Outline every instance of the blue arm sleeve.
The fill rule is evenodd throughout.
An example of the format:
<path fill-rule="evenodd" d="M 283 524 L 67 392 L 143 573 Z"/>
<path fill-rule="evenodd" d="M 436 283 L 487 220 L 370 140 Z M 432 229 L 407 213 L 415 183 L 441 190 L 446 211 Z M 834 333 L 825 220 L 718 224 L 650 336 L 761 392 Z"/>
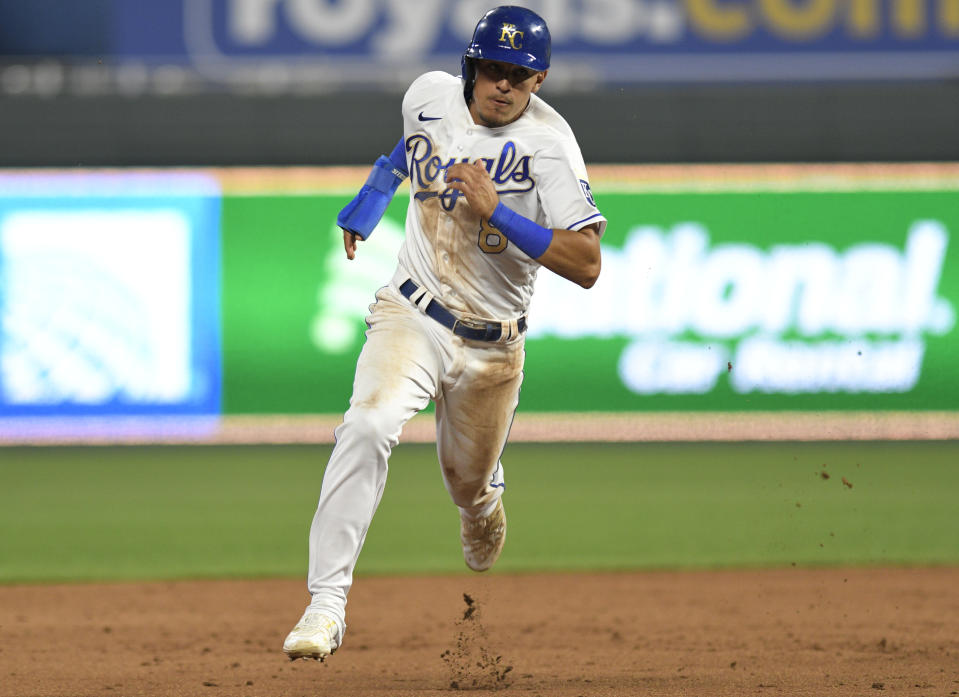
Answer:
<path fill-rule="evenodd" d="M 389 159 L 395 169 L 401 172 L 404 176 L 408 176 L 409 173 L 406 158 L 405 139 L 401 137 L 396 146 L 390 154 Z"/>
<path fill-rule="evenodd" d="M 341 210 L 337 218 L 337 223 L 340 227 L 357 235 L 363 240 L 367 239 L 381 219 L 399 185 L 408 175 L 402 138 L 389 157 L 380 156 L 374 165 L 365 183 L 355 198 Z M 401 162 L 402 167 L 397 165 L 397 159 Z"/>

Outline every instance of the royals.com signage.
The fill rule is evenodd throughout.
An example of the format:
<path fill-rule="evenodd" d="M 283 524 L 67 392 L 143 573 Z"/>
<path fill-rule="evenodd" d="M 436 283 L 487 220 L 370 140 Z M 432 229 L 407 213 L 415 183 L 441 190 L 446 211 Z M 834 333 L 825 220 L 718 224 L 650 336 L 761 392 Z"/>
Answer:
<path fill-rule="evenodd" d="M 959 73 L 959 0 L 529 0 L 525 4 L 547 18 L 553 36 L 556 79 L 603 83 L 686 80 L 886 78 L 939 78 Z M 264 80 L 276 85 L 393 83 L 426 68 L 456 71 L 477 19 L 494 4 L 486 0 L 253 0 L 114 0 L 113 44 L 116 55 L 137 59 L 185 59 L 213 80 Z"/>

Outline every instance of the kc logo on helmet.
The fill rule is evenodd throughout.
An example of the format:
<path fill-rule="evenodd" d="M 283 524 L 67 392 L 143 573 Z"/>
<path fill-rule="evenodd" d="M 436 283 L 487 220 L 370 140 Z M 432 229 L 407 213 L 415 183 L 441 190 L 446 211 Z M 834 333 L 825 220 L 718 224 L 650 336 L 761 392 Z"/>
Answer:
<path fill-rule="evenodd" d="M 513 49 L 521 49 L 523 45 L 522 40 L 525 32 L 518 31 L 515 24 L 505 23 L 502 26 L 501 35 L 499 41 L 502 43 L 508 42 Z"/>

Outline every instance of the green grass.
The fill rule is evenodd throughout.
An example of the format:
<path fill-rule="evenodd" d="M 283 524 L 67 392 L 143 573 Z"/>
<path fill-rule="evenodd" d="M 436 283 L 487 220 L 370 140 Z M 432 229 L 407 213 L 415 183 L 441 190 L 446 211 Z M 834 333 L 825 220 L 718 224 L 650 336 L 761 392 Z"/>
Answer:
<path fill-rule="evenodd" d="M 958 564 L 956 497 L 959 486 L 959 442 L 883 443 L 621 444 L 512 444 L 505 453 L 509 538 L 498 571 L 813 565 Z M 308 531 L 329 449 L 323 446 L 187 447 L 0 448 L 0 582 L 284 576 L 305 577 Z M 464 573 L 457 540 L 458 517 L 443 488 L 432 445 L 402 445 L 394 451 L 389 482 L 358 567 L 358 573 Z"/>

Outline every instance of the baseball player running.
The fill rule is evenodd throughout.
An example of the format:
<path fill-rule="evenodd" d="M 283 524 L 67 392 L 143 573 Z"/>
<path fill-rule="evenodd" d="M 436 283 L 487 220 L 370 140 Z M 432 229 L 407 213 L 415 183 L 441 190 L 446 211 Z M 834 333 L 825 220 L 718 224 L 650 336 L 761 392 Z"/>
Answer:
<path fill-rule="evenodd" d="M 538 269 L 542 266 L 588 289 L 600 274 L 600 239 L 607 221 L 594 205 L 580 149 L 566 120 L 537 96 L 550 67 L 550 35 L 544 19 L 524 7 L 500 6 L 484 14 L 462 59 L 462 77 L 431 71 L 414 80 L 402 100 L 404 135 L 390 155 L 379 157 L 359 194 L 338 215 L 347 257 L 353 259 L 359 243 L 372 232 L 401 181 L 411 179 L 405 239 L 395 273 L 371 306 L 365 343 L 358 360 L 350 407 L 335 432 L 336 443 L 326 469 L 309 538 L 308 587 L 313 599 L 283 645 L 288 657 L 322 659 L 341 646 L 346 628 L 345 609 L 355 564 L 386 483 L 389 456 L 406 422 L 433 400 L 436 406 L 436 446 L 444 483 L 460 514 L 460 537 L 467 567 L 479 572 L 490 568 L 498 558 L 505 542 L 504 473 L 500 460 L 517 404 L 522 377 L 526 315 Z"/>

